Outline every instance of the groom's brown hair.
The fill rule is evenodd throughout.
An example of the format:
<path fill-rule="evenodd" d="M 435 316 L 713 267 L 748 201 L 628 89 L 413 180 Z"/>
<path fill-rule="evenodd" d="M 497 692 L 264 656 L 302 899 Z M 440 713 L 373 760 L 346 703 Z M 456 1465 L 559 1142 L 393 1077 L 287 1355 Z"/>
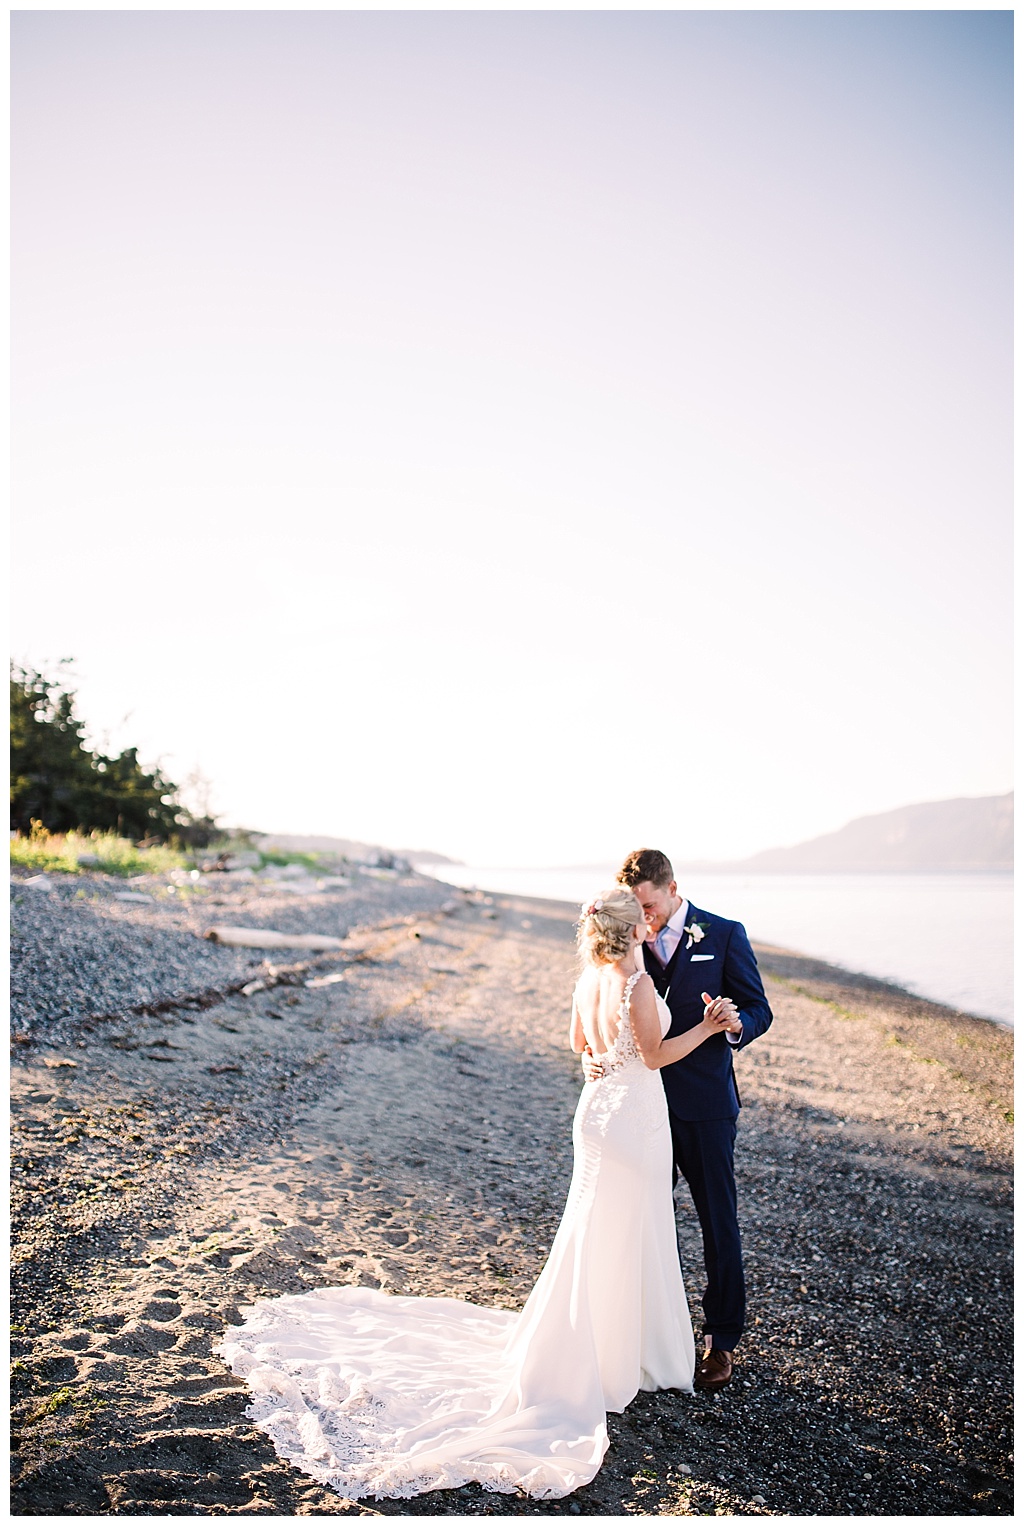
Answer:
<path fill-rule="evenodd" d="M 648 882 L 659 888 L 663 888 L 672 882 L 675 877 L 671 863 L 666 855 L 658 850 L 643 848 L 629 854 L 617 874 L 617 882 L 632 889 L 639 884 Z"/>

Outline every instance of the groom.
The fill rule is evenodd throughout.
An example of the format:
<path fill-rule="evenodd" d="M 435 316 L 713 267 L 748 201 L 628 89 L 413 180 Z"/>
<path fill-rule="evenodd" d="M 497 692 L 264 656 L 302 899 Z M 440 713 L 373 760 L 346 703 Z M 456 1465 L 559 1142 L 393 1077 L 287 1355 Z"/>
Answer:
<path fill-rule="evenodd" d="M 669 1108 L 676 1180 L 680 1173 L 687 1181 L 701 1225 L 707 1282 L 703 1297 L 705 1352 L 694 1381 L 699 1390 L 718 1390 L 732 1379 L 732 1353 L 744 1329 L 745 1293 L 733 1160 L 740 1102 L 733 1069 L 733 1053 L 765 1032 L 773 1018 L 744 926 L 698 909 L 679 895 L 671 863 L 661 851 L 642 848 L 628 855 L 616 878 L 633 891 L 642 905 L 649 932 L 644 947 L 645 965 L 671 1012 L 670 1037 L 696 1026 L 714 997 L 729 998 L 735 1011 L 725 1019 L 722 1036 L 713 1036 L 689 1055 L 661 1071 Z"/>

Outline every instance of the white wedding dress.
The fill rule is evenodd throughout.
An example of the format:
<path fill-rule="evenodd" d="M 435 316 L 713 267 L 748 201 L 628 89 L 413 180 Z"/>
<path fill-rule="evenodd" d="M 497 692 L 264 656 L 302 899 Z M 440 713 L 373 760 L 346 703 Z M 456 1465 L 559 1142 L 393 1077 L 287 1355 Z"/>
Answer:
<path fill-rule="evenodd" d="M 645 1067 L 637 1050 L 629 1017 L 629 999 L 640 971 L 627 982 L 615 1044 L 604 1058 L 605 1076 L 584 1086 L 573 1122 L 574 1169 L 564 1214 L 544 1269 L 520 1314 L 450 1299 L 390 1296 L 373 1289 L 343 1286 L 259 1301 L 248 1309 L 245 1325 L 229 1328 L 218 1350 L 233 1372 L 245 1377 L 255 1399 L 247 1412 L 289 1462 L 346 1497 L 405 1497 L 477 1481 L 490 1491 L 562 1498 L 596 1475 L 608 1445 L 606 1411 L 622 1411 L 640 1389 L 693 1389 L 694 1343 L 677 1252 L 673 1207 L 670 1129 L 661 1075 Z M 663 1035 L 669 1024 L 668 1009 L 658 997 Z"/>

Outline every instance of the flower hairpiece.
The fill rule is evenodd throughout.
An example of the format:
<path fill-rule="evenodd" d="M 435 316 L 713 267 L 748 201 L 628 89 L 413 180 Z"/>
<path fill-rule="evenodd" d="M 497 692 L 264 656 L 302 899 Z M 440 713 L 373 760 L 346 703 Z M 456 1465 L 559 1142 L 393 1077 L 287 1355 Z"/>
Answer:
<path fill-rule="evenodd" d="M 602 909 L 604 904 L 603 899 L 598 898 L 588 905 L 583 907 L 583 916 L 587 917 Z"/>

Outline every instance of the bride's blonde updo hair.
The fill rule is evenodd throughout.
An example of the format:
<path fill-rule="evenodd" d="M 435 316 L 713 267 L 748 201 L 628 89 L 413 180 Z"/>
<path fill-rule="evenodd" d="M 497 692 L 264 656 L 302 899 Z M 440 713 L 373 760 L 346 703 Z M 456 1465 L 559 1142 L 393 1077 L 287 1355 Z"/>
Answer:
<path fill-rule="evenodd" d="M 577 929 L 577 945 L 582 963 L 597 965 L 617 962 L 628 954 L 632 941 L 632 929 L 644 921 L 643 911 L 632 890 L 622 885 L 617 886 L 604 892 L 583 908 Z"/>

